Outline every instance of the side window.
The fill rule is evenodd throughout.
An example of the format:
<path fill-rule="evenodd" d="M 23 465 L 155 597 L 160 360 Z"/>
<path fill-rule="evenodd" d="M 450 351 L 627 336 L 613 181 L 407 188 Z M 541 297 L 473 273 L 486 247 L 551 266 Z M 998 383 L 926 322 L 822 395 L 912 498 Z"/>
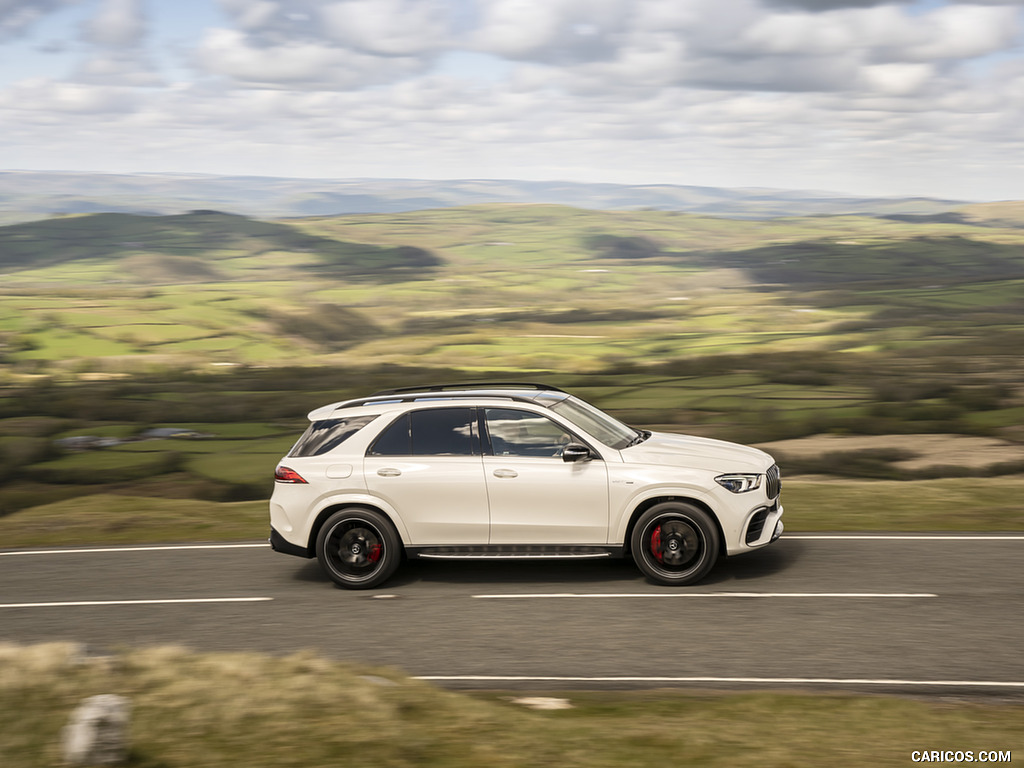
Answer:
<path fill-rule="evenodd" d="M 474 449 L 476 435 L 474 410 L 469 408 L 445 408 L 411 412 L 412 455 L 473 455 L 479 452 Z"/>
<path fill-rule="evenodd" d="M 485 413 L 487 430 L 494 455 L 501 456 L 560 457 L 565 446 L 575 441 L 574 437 L 560 426 L 544 416 L 525 411 L 501 408 L 486 408 Z"/>
<path fill-rule="evenodd" d="M 411 412 L 403 415 L 384 431 L 370 448 L 369 455 L 384 456 L 455 456 L 478 455 L 478 439 L 475 414 L 473 408 L 438 408 Z"/>

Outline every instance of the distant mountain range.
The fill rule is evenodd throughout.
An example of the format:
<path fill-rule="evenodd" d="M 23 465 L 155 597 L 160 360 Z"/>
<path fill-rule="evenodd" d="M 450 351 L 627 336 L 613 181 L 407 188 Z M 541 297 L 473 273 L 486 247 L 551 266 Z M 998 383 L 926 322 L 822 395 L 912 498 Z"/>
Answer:
<path fill-rule="evenodd" d="M 55 215 L 104 212 L 169 215 L 204 208 L 263 218 L 326 216 L 353 213 L 394 213 L 486 203 L 557 204 L 595 210 L 652 209 L 751 219 L 791 216 L 858 214 L 882 216 L 938 216 L 966 205 L 965 201 L 925 198 L 861 198 L 834 193 L 753 188 L 733 189 L 700 186 L 596 184 L 552 181 L 470 180 L 429 181 L 402 179 L 314 179 L 186 174 L 104 174 L 69 172 L 0 171 L 0 223 L 10 223 Z"/>

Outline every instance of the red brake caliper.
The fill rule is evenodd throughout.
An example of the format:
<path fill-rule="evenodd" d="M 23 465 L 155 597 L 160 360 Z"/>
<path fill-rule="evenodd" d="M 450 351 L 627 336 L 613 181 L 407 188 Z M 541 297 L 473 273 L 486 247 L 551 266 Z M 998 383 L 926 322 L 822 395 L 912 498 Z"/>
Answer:
<path fill-rule="evenodd" d="M 659 562 L 663 561 L 663 556 L 661 542 L 661 527 L 660 525 L 656 527 L 651 536 L 651 551 L 654 556 Z"/>
<path fill-rule="evenodd" d="M 376 544 L 371 546 L 369 554 L 369 561 L 376 563 L 380 559 L 382 552 L 383 548 L 381 544 Z"/>

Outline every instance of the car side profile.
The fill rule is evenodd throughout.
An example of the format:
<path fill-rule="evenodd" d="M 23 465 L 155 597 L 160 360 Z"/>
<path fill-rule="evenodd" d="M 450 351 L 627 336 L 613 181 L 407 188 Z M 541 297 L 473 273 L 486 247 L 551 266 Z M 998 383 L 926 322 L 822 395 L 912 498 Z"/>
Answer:
<path fill-rule="evenodd" d="M 774 542 L 783 532 L 779 469 L 770 455 L 756 449 L 719 440 L 635 429 L 563 390 L 539 384 L 485 383 L 396 389 L 320 407 L 309 414 L 310 425 L 275 469 L 275 487 L 270 501 L 271 545 L 276 551 L 307 558 L 316 557 L 326 574 L 341 588 L 370 589 L 388 581 L 405 558 L 470 559 L 569 559 L 631 557 L 644 575 L 654 583 L 679 586 L 697 583 L 709 573 L 719 556 L 743 554 Z"/>

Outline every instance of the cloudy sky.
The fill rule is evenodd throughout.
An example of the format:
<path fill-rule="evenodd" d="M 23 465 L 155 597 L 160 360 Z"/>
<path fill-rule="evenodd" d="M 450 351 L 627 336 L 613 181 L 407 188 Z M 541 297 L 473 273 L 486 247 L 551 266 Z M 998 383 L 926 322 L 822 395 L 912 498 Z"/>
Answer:
<path fill-rule="evenodd" d="M 1024 199 L 1024 0 L 128 0 L 0 0 L 0 169 L 208 173 L 340 178 L 497 178 L 834 190 L 856 194 L 940 196 L 975 200 Z"/>

